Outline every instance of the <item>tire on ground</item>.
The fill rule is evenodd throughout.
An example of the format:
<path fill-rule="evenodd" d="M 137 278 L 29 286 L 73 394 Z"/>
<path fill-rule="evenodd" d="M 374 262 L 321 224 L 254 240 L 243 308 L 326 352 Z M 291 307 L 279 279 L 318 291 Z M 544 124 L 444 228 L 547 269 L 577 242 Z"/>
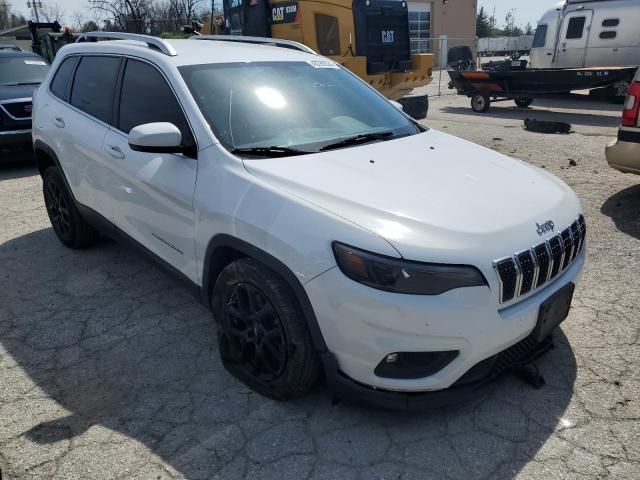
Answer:
<path fill-rule="evenodd" d="M 288 285 L 274 272 L 252 258 L 243 258 L 233 262 L 222 271 L 215 284 L 212 295 L 213 315 L 218 328 L 218 342 L 223 366 L 244 383 L 261 394 L 279 400 L 288 400 L 302 396 L 312 388 L 317 381 L 320 370 L 320 361 L 312 341 L 303 313 L 295 296 Z M 249 288 L 263 295 L 270 304 L 277 317 L 284 335 L 284 348 L 286 355 L 284 366 L 276 378 L 266 380 L 255 374 L 256 357 L 252 357 L 251 352 L 255 353 L 259 347 L 247 348 L 245 343 L 237 342 L 239 327 L 235 315 L 238 311 L 230 306 L 238 299 L 238 288 Z M 243 330 L 253 336 L 258 334 L 251 331 L 261 330 L 265 323 L 273 324 L 273 320 L 250 320 L 260 324 Z M 262 339 L 267 336 L 262 332 Z"/>
<path fill-rule="evenodd" d="M 94 243 L 99 235 L 98 231 L 85 222 L 77 208 L 57 166 L 50 166 L 43 174 L 43 192 L 46 209 L 54 231 L 61 242 L 67 247 L 77 249 L 89 247 Z"/>
<path fill-rule="evenodd" d="M 523 97 L 516 97 L 514 100 L 515 104 L 520 108 L 526 108 L 530 106 L 533 102 L 533 98 Z"/>
<path fill-rule="evenodd" d="M 408 115 L 414 119 L 419 120 L 426 118 L 428 113 L 429 105 L 429 100 L 427 95 L 422 95 L 418 96 L 411 96 L 403 97 L 397 101 L 403 106 L 403 111 Z"/>
<path fill-rule="evenodd" d="M 480 94 L 475 94 L 471 99 L 471 106 L 473 111 L 477 113 L 485 113 L 489 111 L 491 102 L 490 101 L 490 97 L 486 95 Z"/>

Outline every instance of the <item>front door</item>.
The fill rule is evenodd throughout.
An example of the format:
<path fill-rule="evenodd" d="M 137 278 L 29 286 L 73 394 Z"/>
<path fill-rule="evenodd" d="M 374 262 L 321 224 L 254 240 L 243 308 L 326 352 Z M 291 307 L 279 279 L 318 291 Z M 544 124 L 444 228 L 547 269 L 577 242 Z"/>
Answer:
<path fill-rule="evenodd" d="M 122 80 L 119 105 L 113 127 L 107 132 L 104 142 L 104 151 L 110 160 L 111 178 L 111 198 L 116 226 L 132 238 L 191 279 L 196 282 L 194 230 L 195 224 L 193 201 L 197 169 L 195 141 L 180 104 L 168 82 L 156 67 L 146 62 L 128 59 Z M 140 125 L 155 122 L 170 122 L 182 130 L 183 144 L 193 150 L 194 155 L 137 152 L 131 149 L 128 143 L 128 134 L 131 129 Z"/>
<path fill-rule="evenodd" d="M 586 51 L 588 44 L 593 14 L 593 10 L 581 10 L 568 13 L 565 17 L 561 27 L 561 32 L 557 48 L 555 66 L 558 68 L 579 68 L 584 67 L 585 63 Z"/>

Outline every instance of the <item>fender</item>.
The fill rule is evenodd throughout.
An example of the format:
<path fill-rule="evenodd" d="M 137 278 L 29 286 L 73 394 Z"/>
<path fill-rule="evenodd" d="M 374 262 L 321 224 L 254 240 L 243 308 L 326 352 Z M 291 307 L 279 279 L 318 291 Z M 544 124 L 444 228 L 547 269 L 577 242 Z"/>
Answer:
<path fill-rule="evenodd" d="M 206 250 L 203 271 L 203 279 L 201 291 L 202 298 L 201 302 L 211 310 L 211 292 L 216 278 L 212 278 L 212 273 L 220 268 L 215 264 L 219 261 L 214 254 L 219 247 L 227 247 L 237 251 L 260 262 L 272 270 L 284 280 L 296 297 L 301 308 L 315 348 L 320 353 L 326 353 L 328 349 L 311 304 L 304 288 L 298 279 L 286 265 L 268 253 L 244 241 L 226 234 L 220 234 L 215 236 L 210 240 Z"/>

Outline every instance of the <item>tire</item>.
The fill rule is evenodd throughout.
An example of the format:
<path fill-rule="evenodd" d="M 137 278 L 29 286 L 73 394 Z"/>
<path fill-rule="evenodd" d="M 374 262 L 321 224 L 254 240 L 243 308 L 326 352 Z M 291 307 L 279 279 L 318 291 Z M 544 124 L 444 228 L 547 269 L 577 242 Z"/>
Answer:
<path fill-rule="evenodd" d="M 428 113 L 429 105 L 429 100 L 427 95 L 420 95 L 422 96 L 403 97 L 397 101 L 403 106 L 403 112 L 410 116 L 412 118 L 416 120 L 421 120 L 426 118 Z"/>
<path fill-rule="evenodd" d="M 490 107 L 490 99 L 487 95 L 477 94 L 472 97 L 471 102 L 471 107 L 474 112 L 479 113 L 485 113 L 489 111 Z"/>
<path fill-rule="evenodd" d="M 288 400 L 302 396 L 310 390 L 317 381 L 320 369 L 320 362 L 298 302 L 288 285 L 276 274 L 255 260 L 248 258 L 242 258 L 228 265 L 220 274 L 215 284 L 212 295 L 213 315 L 218 327 L 218 341 L 221 359 L 225 368 L 245 384 L 261 394 L 279 400 Z"/>
<path fill-rule="evenodd" d="M 58 238 L 65 246 L 75 249 L 85 248 L 95 243 L 100 233 L 84 221 L 76 207 L 74 202 L 59 171 L 56 167 L 49 167 L 43 174 L 43 192 L 46 209 L 53 228 Z"/>
<path fill-rule="evenodd" d="M 530 106 L 533 102 L 533 98 L 521 97 L 516 97 L 514 100 L 516 104 L 519 108 L 526 108 Z"/>

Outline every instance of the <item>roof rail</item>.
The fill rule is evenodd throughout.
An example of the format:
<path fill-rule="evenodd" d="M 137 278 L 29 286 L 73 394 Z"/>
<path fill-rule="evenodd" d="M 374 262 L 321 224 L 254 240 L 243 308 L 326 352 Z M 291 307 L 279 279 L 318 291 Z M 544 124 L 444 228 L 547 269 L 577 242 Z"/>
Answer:
<path fill-rule="evenodd" d="M 160 38 L 147 35 L 127 33 L 125 32 L 88 32 L 80 34 L 75 43 L 87 41 L 91 39 L 97 39 L 101 38 L 115 40 L 129 40 L 138 41 L 146 44 L 148 48 L 157 50 L 166 55 L 171 56 L 176 56 L 177 52 L 171 44 L 165 40 Z"/>
<path fill-rule="evenodd" d="M 279 39 L 264 37 L 241 36 L 229 35 L 196 35 L 189 38 L 195 40 L 208 40 L 256 44 L 261 44 L 297 50 L 316 55 L 318 53 L 307 46 L 301 43 L 289 40 Z"/>

